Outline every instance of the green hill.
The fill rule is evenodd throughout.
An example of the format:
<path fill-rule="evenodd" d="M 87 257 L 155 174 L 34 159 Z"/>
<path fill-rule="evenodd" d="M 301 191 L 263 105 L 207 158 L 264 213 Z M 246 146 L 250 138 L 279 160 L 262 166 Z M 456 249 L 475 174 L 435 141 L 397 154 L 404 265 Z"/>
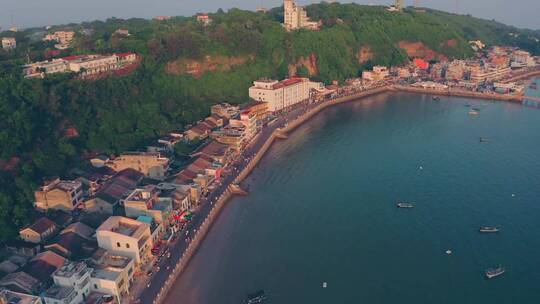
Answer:
<path fill-rule="evenodd" d="M 140 67 L 129 76 L 87 81 L 73 80 L 71 75 L 54 75 L 42 80 L 22 80 L 20 65 L 28 60 L 42 60 L 54 54 L 51 45 L 40 41 L 43 29 L 30 29 L 17 33 L 4 33 L 0 36 L 17 36 L 18 49 L 10 53 L 0 50 L 0 214 L 0 240 L 8 239 L 30 219 L 33 190 L 45 175 L 65 175 L 69 168 L 80 165 L 81 155 L 95 151 L 114 152 L 141 147 L 152 139 L 173 129 L 178 129 L 207 115 L 211 104 L 225 100 L 236 104 L 248 101 L 247 90 L 253 80 L 262 76 L 281 78 L 293 73 L 328 82 L 358 76 L 364 68 L 375 64 L 396 65 L 415 57 L 423 57 L 432 60 L 473 56 L 467 41 L 480 39 L 489 45 L 502 44 L 519 46 L 540 55 L 539 32 L 518 29 L 495 22 L 431 10 L 421 12 L 408 8 L 402 13 L 388 13 L 383 7 L 323 3 L 308 6 L 308 15 L 323 22 L 322 30 L 315 32 L 303 30 L 286 33 L 280 23 L 283 17 L 280 7 L 265 14 L 234 9 L 211 14 L 212 24 L 204 27 L 193 17 L 176 17 L 166 21 L 135 19 L 114 19 L 54 27 L 50 30 L 71 29 L 78 31 L 74 49 L 57 55 L 135 51 L 144 57 Z M 119 28 L 128 29 L 131 35 L 123 38 L 112 33 Z M 64 131 L 70 127 L 75 128 L 79 137 L 67 138 Z M 78 32 L 84 29 L 92 29 L 93 33 L 87 37 Z"/>

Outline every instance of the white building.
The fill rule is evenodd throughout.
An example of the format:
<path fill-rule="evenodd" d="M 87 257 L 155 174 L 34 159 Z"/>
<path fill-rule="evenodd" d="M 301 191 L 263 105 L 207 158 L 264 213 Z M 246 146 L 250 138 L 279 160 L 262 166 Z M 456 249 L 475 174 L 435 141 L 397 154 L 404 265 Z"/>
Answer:
<path fill-rule="evenodd" d="M 318 83 L 313 83 L 307 78 L 291 78 L 280 81 L 269 79 L 263 79 L 255 81 L 253 86 L 249 88 L 249 97 L 257 101 L 268 102 L 268 111 L 273 112 L 278 111 L 309 99 L 311 89 L 320 86 Z"/>
<path fill-rule="evenodd" d="M 372 81 L 381 81 L 383 80 L 390 75 L 390 72 L 388 68 L 383 66 L 374 66 L 372 71 L 363 71 L 362 74 L 362 78 L 363 80 Z"/>
<path fill-rule="evenodd" d="M 151 254 L 151 249 L 153 244 L 149 225 L 133 219 L 119 216 L 111 216 L 97 229 L 97 239 L 99 247 L 107 250 L 114 254 L 125 256 L 132 258 L 138 267 L 147 261 Z"/>
<path fill-rule="evenodd" d="M 74 303 L 81 303 L 90 293 L 90 279 L 93 269 L 87 266 L 86 262 L 76 262 L 66 261 L 63 266 L 57 269 L 52 275 L 55 285 L 62 287 L 71 287 L 75 289 L 77 293 L 74 299 Z M 47 304 L 50 303 L 46 300 Z"/>
<path fill-rule="evenodd" d="M 5 304 L 9 304 L 13 303 L 20 304 L 42 304 L 41 298 L 40 297 L 12 291 L 8 290 L 1 290 L 0 293 L 0 303 Z"/>
<path fill-rule="evenodd" d="M 16 39 L 11 37 L 3 37 L 1 41 L 2 45 L 2 48 L 5 50 L 11 50 L 16 48 Z"/>
<path fill-rule="evenodd" d="M 94 263 L 90 283 L 92 291 L 106 294 L 114 296 L 119 304 L 121 303 L 129 293 L 129 289 L 133 281 L 133 277 L 135 269 L 134 260 L 129 257 L 111 254 L 110 252 L 103 250 L 98 250 L 92 258 L 92 262 Z"/>
<path fill-rule="evenodd" d="M 532 67 L 536 65 L 534 58 L 533 58 L 529 52 L 524 51 L 520 50 L 516 50 L 512 55 L 512 61 L 511 66 L 515 68 L 524 67 Z"/>
<path fill-rule="evenodd" d="M 294 0 L 284 0 L 284 26 L 287 31 L 295 30 L 302 28 L 314 30 L 319 30 L 321 23 L 319 22 L 310 21 L 310 20 L 304 7 L 298 6 Z"/>

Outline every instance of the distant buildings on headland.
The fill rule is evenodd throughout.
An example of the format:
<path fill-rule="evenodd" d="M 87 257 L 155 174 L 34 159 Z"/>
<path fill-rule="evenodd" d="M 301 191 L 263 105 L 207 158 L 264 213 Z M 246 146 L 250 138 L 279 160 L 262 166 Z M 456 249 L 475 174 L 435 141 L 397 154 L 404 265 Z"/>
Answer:
<path fill-rule="evenodd" d="M 315 22 L 310 20 L 304 7 L 298 6 L 294 0 L 284 0 L 284 21 L 283 25 L 287 31 L 291 31 L 301 29 L 318 30 L 322 23 L 319 21 Z"/>
<path fill-rule="evenodd" d="M 3 37 L 1 40 L 2 48 L 7 51 L 8 51 L 12 50 L 16 48 L 16 39 L 12 37 Z"/>
<path fill-rule="evenodd" d="M 133 63 L 137 60 L 137 55 L 134 53 L 118 53 L 120 54 L 104 55 L 82 55 L 70 56 L 51 60 L 32 63 L 23 66 L 23 73 L 25 78 L 42 78 L 49 74 L 60 73 L 66 73 L 70 72 L 75 73 L 79 73 L 83 78 L 90 76 L 117 70 L 121 69 Z"/>

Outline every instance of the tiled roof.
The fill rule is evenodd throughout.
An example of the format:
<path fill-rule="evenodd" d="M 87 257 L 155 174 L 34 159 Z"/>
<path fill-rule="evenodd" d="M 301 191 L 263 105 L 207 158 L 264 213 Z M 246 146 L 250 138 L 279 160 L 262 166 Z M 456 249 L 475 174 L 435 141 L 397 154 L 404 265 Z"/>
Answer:
<path fill-rule="evenodd" d="M 42 234 L 51 228 L 55 228 L 56 224 L 51 220 L 45 217 L 42 217 L 36 221 L 31 225 L 27 228 L 39 233 L 37 234 Z"/>

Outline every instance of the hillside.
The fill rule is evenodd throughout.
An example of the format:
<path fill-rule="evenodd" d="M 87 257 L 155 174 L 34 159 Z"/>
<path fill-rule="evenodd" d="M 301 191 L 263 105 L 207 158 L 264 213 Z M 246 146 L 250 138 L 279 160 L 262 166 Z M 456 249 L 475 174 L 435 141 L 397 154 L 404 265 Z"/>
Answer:
<path fill-rule="evenodd" d="M 7 239 L 30 219 L 33 190 L 45 175 L 65 175 L 69 168 L 80 165 L 81 156 L 97 151 L 114 152 L 141 147 L 150 140 L 173 129 L 178 129 L 207 115 L 211 104 L 225 100 L 236 104 L 248 101 L 247 89 L 253 80 L 262 76 L 282 78 L 290 74 L 297 74 L 328 82 L 358 76 L 364 68 L 375 64 L 398 65 L 413 57 L 423 57 L 432 60 L 473 56 L 467 41 L 479 39 L 488 44 L 505 44 L 518 46 L 540 55 L 539 32 L 518 29 L 495 22 L 430 10 L 419 12 L 409 8 L 402 13 L 388 13 L 383 7 L 325 3 L 308 6 L 308 13 L 312 18 L 323 20 L 323 28 L 318 32 L 302 31 L 286 33 L 280 24 L 283 17 L 279 7 L 265 14 L 234 9 L 211 14 L 212 24 L 205 27 L 192 17 L 176 17 L 166 21 L 135 19 L 114 19 L 53 27 L 49 30 L 71 29 L 76 31 L 92 29 L 92 35 L 77 34 L 74 49 L 55 53 L 51 45 L 40 41 L 44 29 L 30 29 L 16 33 L 4 33 L 0 36 L 17 36 L 18 49 L 11 53 L 0 50 L 0 222 L 0 240 Z M 22 80 L 20 66 L 28 57 L 33 61 L 73 54 L 126 52 L 133 51 L 144 57 L 140 67 L 131 75 L 91 81 L 74 80 L 70 75 L 49 76 L 45 79 Z M 123 38 L 112 33 L 120 28 L 128 29 L 131 35 Z M 66 130 L 72 128 L 78 136 L 69 136 Z"/>

